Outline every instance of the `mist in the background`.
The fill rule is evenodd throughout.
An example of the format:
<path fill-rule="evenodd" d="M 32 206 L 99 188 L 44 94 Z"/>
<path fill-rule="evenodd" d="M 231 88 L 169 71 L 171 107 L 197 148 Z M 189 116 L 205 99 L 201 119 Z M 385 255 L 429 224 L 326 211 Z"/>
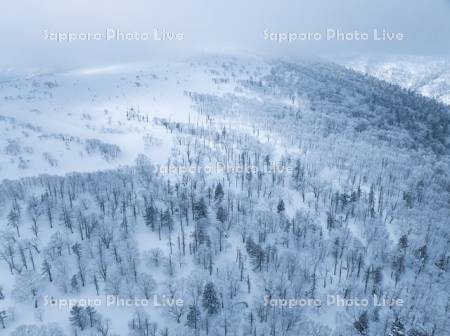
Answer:
<path fill-rule="evenodd" d="M 211 52 L 236 54 L 243 53 L 261 55 L 290 57 L 305 54 L 336 56 L 344 54 L 379 54 L 450 55 L 450 6 L 448 0 L 387 0 L 365 1 L 358 0 L 256 1 L 231 0 L 219 2 L 208 0 L 182 1 L 87 1 L 22 1 L 2 3 L 0 15 L 0 68 L 46 68 L 50 69 L 151 60 L 155 58 L 168 57 L 194 53 Z M 372 31 L 376 29 L 385 29 L 391 32 L 402 32 L 405 36 L 404 41 L 302 41 L 281 43 L 264 40 L 264 30 L 275 32 L 312 32 L 323 31 L 329 28 L 344 31 Z M 92 41 L 60 42 L 44 40 L 44 31 L 59 32 L 93 32 L 104 31 L 108 28 L 119 29 L 126 32 L 149 32 L 154 28 L 183 33 L 184 41 Z"/>

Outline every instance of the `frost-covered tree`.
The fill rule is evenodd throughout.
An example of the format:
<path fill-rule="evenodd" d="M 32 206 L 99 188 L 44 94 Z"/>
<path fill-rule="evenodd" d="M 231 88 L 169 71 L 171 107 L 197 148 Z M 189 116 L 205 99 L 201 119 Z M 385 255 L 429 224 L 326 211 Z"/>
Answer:
<path fill-rule="evenodd" d="M 49 324 L 41 326 L 33 325 L 22 325 L 16 328 L 11 334 L 11 336 L 63 336 L 65 335 L 61 327 L 57 324 Z"/>
<path fill-rule="evenodd" d="M 38 302 L 41 297 L 44 290 L 44 283 L 40 275 L 33 271 L 27 271 L 15 277 L 14 287 L 12 293 L 13 296 L 16 301 L 21 302 L 32 301 L 34 308 L 38 308 Z"/>
<path fill-rule="evenodd" d="M 70 311 L 70 315 L 69 319 L 73 327 L 82 331 L 85 329 L 88 324 L 88 317 L 85 308 L 77 305 L 76 305 L 72 307 Z"/>
<path fill-rule="evenodd" d="M 202 305 L 208 315 L 213 315 L 217 314 L 220 308 L 220 304 L 216 291 L 214 284 L 212 282 L 208 282 L 205 286 L 203 291 L 202 298 Z"/>
<path fill-rule="evenodd" d="M 186 325 L 190 328 L 196 330 L 198 329 L 200 321 L 201 314 L 200 310 L 197 305 L 190 305 L 188 311 L 186 318 Z"/>

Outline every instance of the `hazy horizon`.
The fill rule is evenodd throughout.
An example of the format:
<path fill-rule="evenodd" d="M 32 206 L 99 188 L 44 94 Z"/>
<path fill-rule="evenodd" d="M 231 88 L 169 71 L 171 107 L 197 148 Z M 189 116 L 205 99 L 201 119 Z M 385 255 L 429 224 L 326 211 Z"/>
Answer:
<path fill-rule="evenodd" d="M 248 54 L 275 57 L 295 57 L 301 55 L 319 55 L 323 56 L 396 54 L 411 55 L 447 56 L 450 52 L 450 3 L 445 0 L 427 2 L 420 0 L 392 2 L 385 0 L 363 4 L 353 0 L 343 3 L 335 0 L 305 1 L 295 3 L 285 0 L 276 3 L 268 1 L 241 3 L 235 0 L 222 4 L 213 4 L 203 0 L 197 0 L 188 4 L 180 1 L 170 1 L 163 4 L 140 1 L 112 4 L 103 1 L 97 2 L 95 6 L 83 0 L 76 3 L 54 3 L 47 1 L 26 4 L 19 2 L 4 4 L 0 16 L 3 27 L 1 37 L 3 52 L 0 56 L 0 68 L 64 68 L 141 61 L 164 57 L 202 53 Z M 180 33 L 184 38 L 179 41 L 142 41 L 100 40 L 60 42 L 45 39 L 45 33 L 89 33 L 106 32 L 107 29 L 118 29 L 123 32 L 153 33 L 156 28 L 160 34 L 164 28 L 168 33 Z M 334 29 L 343 32 L 366 32 L 371 34 L 375 28 L 380 32 L 401 33 L 405 38 L 401 41 L 374 41 L 372 35 L 368 41 L 351 41 L 321 40 L 282 42 L 265 39 L 265 31 L 272 33 L 297 33 L 302 34 L 324 32 L 328 29 Z"/>

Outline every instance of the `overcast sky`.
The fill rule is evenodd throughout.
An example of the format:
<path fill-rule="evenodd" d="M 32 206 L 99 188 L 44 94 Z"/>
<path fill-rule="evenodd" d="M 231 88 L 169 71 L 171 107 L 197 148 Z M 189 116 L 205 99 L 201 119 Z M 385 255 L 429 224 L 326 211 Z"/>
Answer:
<path fill-rule="evenodd" d="M 38 1 L 15 0 L 2 4 L 0 15 L 0 67 L 29 68 L 36 67 L 53 68 L 86 66 L 148 60 L 156 57 L 205 52 L 257 54 L 275 56 L 294 56 L 306 53 L 332 56 L 350 53 L 369 55 L 384 53 L 423 55 L 450 55 L 450 0 L 290 0 L 228 0 L 216 1 L 212 0 L 108 1 L 91 1 L 87 0 L 59 1 L 42 0 Z M 44 32 L 103 33 L 108 29 L 119 29 L 124 32 L 152 32 L 155 28 L 183 34 L 183 41 L 93 41 L 59 42 L 45 40 Z M 323 33 L 329 28 L 347 32 L 359 31 L 371 33 L 375 29 L 404 34 L 404 41 L 373 41 L 372 35 L 370 41 L 298 41 L 281 43 L 264 39 L 264 32 Z"/>

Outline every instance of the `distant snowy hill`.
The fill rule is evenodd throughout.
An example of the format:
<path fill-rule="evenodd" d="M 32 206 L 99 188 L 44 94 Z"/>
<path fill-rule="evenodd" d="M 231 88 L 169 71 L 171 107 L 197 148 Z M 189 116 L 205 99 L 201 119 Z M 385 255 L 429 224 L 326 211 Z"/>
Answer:
<path fill-rule="evenodd" d="M 357 71 L 371 75 L 383 80 L 420 93 L 428 97 L 432 97 L 450 105 L 450 60 L 446 59 L 427 57 L 407 57 L 394 56 L 390 57 L 361 57 L 349 60 L 344 62 L 345 65 Z"/>

